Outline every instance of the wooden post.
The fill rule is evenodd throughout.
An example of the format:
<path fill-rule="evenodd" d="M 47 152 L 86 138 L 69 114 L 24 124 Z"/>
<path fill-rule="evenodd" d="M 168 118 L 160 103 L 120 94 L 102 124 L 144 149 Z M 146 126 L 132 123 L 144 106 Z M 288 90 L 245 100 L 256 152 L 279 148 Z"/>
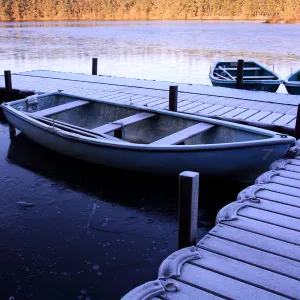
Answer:
<path fill-rule="evenodd" d="M 238 60 L 237 73 L 236 84 L 236 88 L 238 89 L 242 89 L 243 87 L 243 72 L 244 64 L 244 60 Z"/>
<path fill-rule="evenodd" d="M 93 58 L 92 61 L 92 75 L 97 75 L 98 60 L 97 58 Z"/>
<path fill-rule="evenodd" d="M 5 86 L 6 94 L 5 101 L 8 102 L 13 100 L 12 97 L 12 88 L 11 71 L 9 70 L 5 70 L 7 71 L 4 71 L 5 82 Z"/>
<path fill-rule="evenodd" d="M 172 111 L 176 112 L 177 110 L 178 94 L 178 87 L 177 85 L 175 86 L 169 86 L 169 110 Z"/>
<path fill-rule="evenodd" d="M 187 171 L 180 173 L 179 178 L 179 223 L 178 246 L 179 249 L 186 247 L 191 246 L 196 244 L 197 234 L 198 208 L 199 179 L 199 173 Z"/>
<path fill-rule="evenodd" d="M 296 122 L 295 126 L 294 135 L 297 140 L 300 138 L 300 104 L 298 104 L 297 114 L 296 118 Z"/>
<path fill-rule="evenodd" d="M 10 123 L 9 128 L 9 132 L 10 138 L 11 140 L 15 138 L 16 136 L 16 128 L 12 125 Z"/>

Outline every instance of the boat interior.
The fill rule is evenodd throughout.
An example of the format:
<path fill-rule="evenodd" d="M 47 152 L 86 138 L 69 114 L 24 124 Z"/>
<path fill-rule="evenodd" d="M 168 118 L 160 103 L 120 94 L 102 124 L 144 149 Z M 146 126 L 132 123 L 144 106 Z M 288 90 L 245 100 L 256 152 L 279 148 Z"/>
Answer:
<path fill-rule="evenodd" d="M 30 97 L 11 105 L 14 109 L 18 110 L 37 121 L 64 131 L 78 134 L 82 136 L 99 139 L 105 139 L 125 143 L 150 144 L 154 146 L 163 145 L 189 145 L 230 143 L 264 139 L 272 137 L 268 134 L 261 134 L 244 128 L 234 128 L 229 126 L 216 124 L 202 121 L 196 117 L 172 114 L 166 112 L 121 105 L 116 103 L 106 102 L 84 99 L 60 93 L 36 97 Z"/>
<path fill-rule="evenodd" d="M 293 74 L 289 77 L 289 81 L 300 81 L 300 69 L 299 71 Z"/>
<path fill-rule="evenodd" d="M 246 62 L 244 63 L 243 74 L 243 79 L 244 81 L 255 80 L 277 80 L 278 78 L 272 73 L 253 62 Z M 236 80 L 237 76 L 237 69 L 238 63 L 236 62 L 221 62 L 219 63 L 218 63 L 213 71 L 213 74 L 216 78 L 226 80 Z"/>

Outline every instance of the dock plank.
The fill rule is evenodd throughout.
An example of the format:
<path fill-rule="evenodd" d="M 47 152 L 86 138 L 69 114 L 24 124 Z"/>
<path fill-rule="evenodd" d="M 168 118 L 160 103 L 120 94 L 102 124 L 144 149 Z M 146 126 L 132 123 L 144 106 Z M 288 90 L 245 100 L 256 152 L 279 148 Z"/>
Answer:
<path fill-rule="evenodd" d="M 281 228 L 290 229 L 299 232 L 299 244 L 300 242 L 300 220 L 296 218 L 283 215 L 263 210 L 256 207 L 246 207 L 248 208 L 241 209 L 238 214 L 241 216 L 262 222 L 270 224 L 275 225 Z M 264 226 L 263 224 L 260 225 Z"/>
<path fill-rule="evenodd" d="M 196 113 L 198 112 L 202 110 L 200 109 L 203 109 L 213 106 L 213 104 L 202 103 L 198 103 L 200 104 L 192 108 L 185 110 L 184 111 L 184 112 L 191 113 Z"/>
<path fill-rule="evenodd" d="M 287 195 L 295 196 L 296 197 L 300 197 L 300 189 L 287 186 L 281 184 L 275 183 L 269 182 L 271 183 L 268 183 L 264 184 L 264 188 L 268 190 L 276 192 L 280 194 Z M 286 166 L 286 168 L 290 168 L 290 166 Z M 284 197 L 283 195 L 282 197 Z"/>
<path fill-rule="evenodd" d="M 174 279 L 168 279 L 167 281 L 162 283 L 164 287 L 167 284 L 174 284 L 174 285 L 179 287 L 179 290 L 175 293 L 172 294 L 172 300 L 197 300 L 201 299 L 210 300 L 219 300 L 224 299 L 208 292 L 200 289 L 198 289 L 192 286 L 176 280 Z M 169 300 L 169 295 L 162 295 L 161 294 L 160 299 Z"/>
<path fill-rule="evenodd" d="M 250 247 L 215 236 L 209 234 L 204 237 L 197 245 L 199 247 L 213 252 L 223 256 L 232 258 L 252 265 L 267 270 L 299 280 L 300 280 L 300 263 L 278 255 L 263 251 L 263 250 Z M 281 266 L 285 266 L 284 268 Z"/>
<path fill-rule="evenodd" d="M 299 188 L 299 183 L 300 185 L 299 179 L 286 178 L 286 177 L 275 175 L 277 176 L 272 176 L 271 181 L 271 182 L 275 183 L 292 187 Z"/>
<path fill-rule="evenodd" d="M 300 263 L 300 245 L 295 245 L 293 242 L 280 240 L 273 236 L 265 235 L 269 232 L 262 232 L 264 233 L 250 231 L 246 229 L 238 227 L 232 226 L 228 226 L 228 224 L 217 224 L 208 234 L 230 241 L 249 247 L 279 256 L 287 258 L 291 260 L 296 261 Z"/>
<path fill-rule="evenodd" d="M 230 223 L 225 224 L 248 231 L 266 236 L 266 237 L 270 237 L 296 245 L 300 246 L 300 232 L 288 229 L 289 228 L 282 227 L 254 219 L 251 219 L 246 217 L 240 216 L 238 219 Z M 222 223 L 226 223 L 223 220 Z"/>
<path fill-rule="evenodd" d="M 249 110 L 251 109 L 247 110 L 236 115 L 235 118 L 236 119 L 245 120 L 250 117 L 254 116 L 256 114 L 260 112 L 257 110 Z"/>
<path fill-rule="evenodd" d="M 294 115 L 287 115 L 288 114 L 281 116 L 281 117 L 273 122 L 276 125 L 285 125 L 289 123 L 295 119 L 297 117 Z"/>
<path fill-rule="evenodd" d="M 296 207 L 300 207 L 300 203 L 299 198 L 294 196 L 288 195 L 283 195 L 273 191 L 265 190 L 260 190 L 254 194 L 259 199 L 266 199 L 266 200 L 275 202 L 292 206 Z"/>
<path fill-rule="evenodd" d="M 194 286 L 207 291 L 211 291 L 219 295 L 233 299 L 251 299 L 256 300 L 261 298 L 264 299 L 283 299 L 283 297 L 256 287 L 220 274 L 204 268 L 200 268 L 188 263 L 182 266 L 180 281 L 181 280 L 186 283 L 188 282 Z"/>
<path fill-rule="evenodd" d="M 213 112 L 212 115 L 215 116 L 220 116 L 235 109 L 235 107 L 226 106 L 222 108 L 220 108 L 220 109 Z"/>
<path fill-rule="evenodd" d="M 199 110 L 197 113 L 198 114 L 210 114 L 219 109 L 224 107 L 224 106 L 217 104 L 219 105 L 214 105 L 204 109 Z"/>
<path fill-rule="evenodd" d="M 281 177 L 289 178 L 293 179 L 300 180 L 300 173 L 293 172 L 286 170 L 277 170 L 279 171 L 275 171 L 280 174 Z"/>
<path fill-rule="evenodd" d="M 296 218 L 300 220 L 300 208 L 298 207 L 293 206 L 285 204 L 279 203 L 277 203 L 273 201 L 263 200 L 261 199 L 259 203 L 255 204 L 256 203 L 251 204 L 251 207 L 256 207 L 262 210 L 264 210 L 275 213 L 291 217 Z M 277 223 L 276 223 L 277 225 L 279 224 Z"/>
<path fill-rule="evenodd" d="M 228 118 L 232 118 L 235 117 L 243 112 L 247 111 L 246 110 L 245 108 L 238 108 L 238 107 L 222 115 L 222 117 Z"/>
<path fill-rule="evenodd" d="M 253 121 L 257 122 L 269 115 L 271 114 L 271 112 L 265 111 L 261 111 L 253 115 L 248 118 L 245 119 L 248 121 Z"/>
<path fill-rule="evenodd" d="M 270 124 L 274 123 L 274 122 L 283 116 L 285 116 L 281 113 L 272 113 L 270 114 L 264 118 L 259 121 L 260 122 Z"/>
<path fill-rule="evenodd" d="M 277 273 L 254 266 L 219 254 L 208 251 L 204 249 L 199 249 L 201 259 L 191 261 L 190 264 L 210 270 L 248 284 L 255 287 L 280 295 L 298 299 L 300 296 L 300 283 L 298 280 L 287 277 Z"/>

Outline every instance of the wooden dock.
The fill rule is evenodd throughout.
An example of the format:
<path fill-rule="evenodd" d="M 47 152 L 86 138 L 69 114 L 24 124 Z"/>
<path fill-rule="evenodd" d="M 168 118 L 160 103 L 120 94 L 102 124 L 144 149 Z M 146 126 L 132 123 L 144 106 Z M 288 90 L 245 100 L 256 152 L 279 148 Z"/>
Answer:
<path fill-rule="evenodd" d="M 297 106 L 300 101 L 300 96 L 277 93 L 272 93 L 230 89 L 202 85 L 178 84 L 178 111 L 184 113 L 195 114 L 223 119 L 261 127 L 267 126 L 271 129 L 292 134 L 295 126 L 297 110 Z M 145 106 L 163 109 L 167 109 L 169 101 L 169 86 L 175 83 L 102 76 L 96 76 L 84 74 L 65 73 L 50 71 L 30 71 L 12 75 L 12 85 L 14 89 L 25 90 L 33 90 L 39 93 L 46 93 L 61 90 L 67 93 L 82 96 L 95 98 L 140 106 Z M 4 76 L 0 76 L 0 87 L 5 87 Z"/>
<path fill-rule="evenodd" d="M 300 299 L 300 144 L 298 140 L 298 146 L 291 149 L 294 158 L 280 160 L 273 163 L 269 171 L 260 176 L 253 185 L 240 192 L 236 201 L 224 207 L 217 216 L 216 225 L 195 247 L 184 248 L 172 254 L 162 263 L 158 273 L 158 279 L 147 283 L 136 288 L 123 297 L 122 300 L 135 300 L 158 299 L 172 300 L 221 299 Z"/>

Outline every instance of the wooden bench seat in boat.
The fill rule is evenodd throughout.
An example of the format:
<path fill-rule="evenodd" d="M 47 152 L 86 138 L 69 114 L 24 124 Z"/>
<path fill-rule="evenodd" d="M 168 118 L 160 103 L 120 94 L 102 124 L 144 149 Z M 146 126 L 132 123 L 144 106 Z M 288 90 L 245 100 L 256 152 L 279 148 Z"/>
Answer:
<path fill-rule="evenodd" d="M 98 127 L 91 130 L 93 132 L 101 134 L 107 133 L 112 131 L 116 131 L 123 128 L 125 126 L 127 126 L 143 120 L 151 118 L 156 116 L 157 115 L 153 113 L 143 112 L 121 119 L 115 121 Z"/>
<path fill-rule="evenodd" d="M 273 79 L 276 77 L 274 76 L 261 76 L 257 75 L 259 76 L 243 76 L 243 79 Z M 235 76 L 234 78 L 236 78 Z"/>
<path fill-rule="evenodd" d="M 214 127 L 214 125 L 206 123 L 199 123 L 189 127 L 170 135 L 163 138 L 152 143 L 150 144 L 153 145 L 175 145 L 180 143 L 189 138 Z"/>
<path fill-rule="evenodd" d="M 80 107 L 89 103 L 91 102 L 82 100 L 77 100 L 68 103 L 52 107 L 38 111 L 30 113 L 32 115 L 40 117 L 44 117 L 55 114 L 70 110 L 75 108 Z"/>
<path fill-rule="evenodd" d="M 244 67 L 243 70 L 250 71 L 257 71 L 262 69 L 259 67 Z M 231 70 L 237 70 L 237 67 L 225 67 L 222 69 L 228 70 L 226 71 Z"/>

